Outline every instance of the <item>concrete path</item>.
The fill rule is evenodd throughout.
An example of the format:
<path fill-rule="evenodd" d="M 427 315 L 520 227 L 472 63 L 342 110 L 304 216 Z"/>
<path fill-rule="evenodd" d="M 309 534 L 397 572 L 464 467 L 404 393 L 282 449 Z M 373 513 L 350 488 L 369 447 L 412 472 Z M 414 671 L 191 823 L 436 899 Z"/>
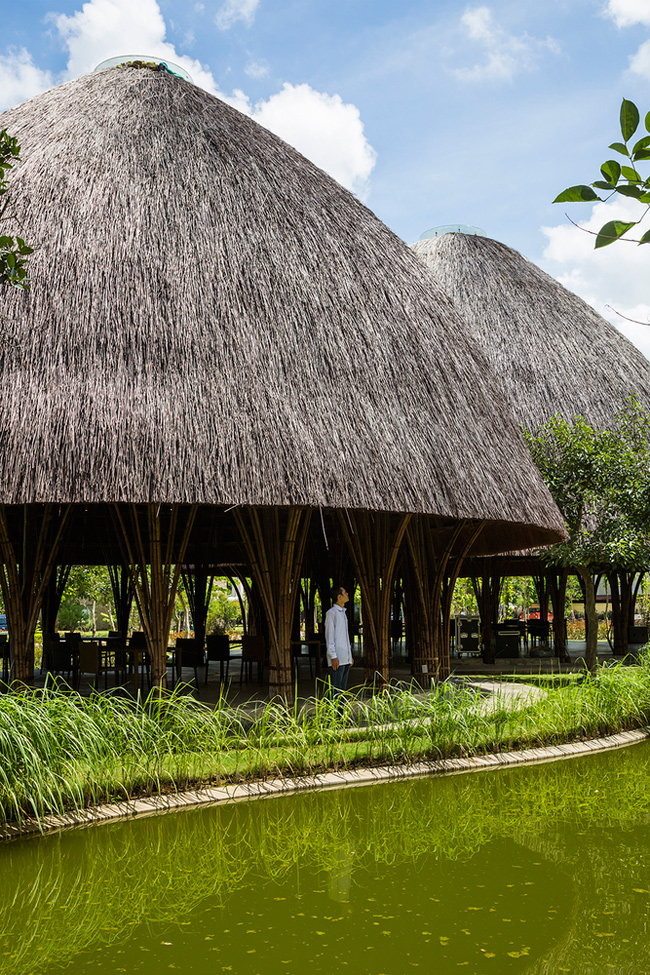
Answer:
<path fill-rule="evenodd" d="M 480 709 L 485 712 L 504 708 L 511 710 L 522 708 L 540 699 L 546 695 L 547 691 L 538 686 L 508 681 L 481 680 L 471 681 L 471 685 L 480 690 L 482 697 L 480 704 Z"/>

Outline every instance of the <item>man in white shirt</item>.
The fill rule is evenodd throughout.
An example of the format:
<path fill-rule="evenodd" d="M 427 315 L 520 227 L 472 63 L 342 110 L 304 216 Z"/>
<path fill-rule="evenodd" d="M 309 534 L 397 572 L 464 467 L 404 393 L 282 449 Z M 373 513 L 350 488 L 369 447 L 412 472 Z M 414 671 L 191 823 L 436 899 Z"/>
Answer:
<path fill-rule="evenodd" d="M 353 664 L 345 604 L 349 601 L 349 596 L 344 586 L 332 589 L 332 597 L 335 603 L 327 612 L 325 616 L 325 634 L 327 661 L 331 687 L 334 695 L 339 694 L 347 689 L 350 668 Z"/>

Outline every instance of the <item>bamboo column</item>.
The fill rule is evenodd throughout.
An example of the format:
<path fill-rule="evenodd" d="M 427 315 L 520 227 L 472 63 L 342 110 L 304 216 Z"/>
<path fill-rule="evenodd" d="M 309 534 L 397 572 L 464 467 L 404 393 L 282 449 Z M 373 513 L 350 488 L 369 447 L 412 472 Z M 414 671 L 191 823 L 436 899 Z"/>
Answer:
<path fill-rule="evenodd" d="M 194 634 L 196 647 L 200 649 L 205 648 L 207 618 L 215 577 L 208 562 L 195 562 L 192 572 L 189 568 L 183 569 L 182 574 L 184 586 L 192 616 Z"/>
<path fill-rule="evenodd" d="M 42 608 L 42 628 L 43 634 L 52 634 L 56 629 L 56 621 L 63 595 L 71 571 L 72 565 L 54 566 L 44 594 Z"/>
<path fill-rule="evenodd" d="M 450 672 L 450 628 L 454 589 L 464 562 L 479 537 L 486 523 L 485 521 L 463 521 L 462 530 L 467 532 L 466 538 L 458 537 L 458 550 L 447 559 L 447 576 L 443 579 L 442 594 L 442 633 L 440 647 L 440 679 L 446 679 Z"/>
<path fill-rule="evenodd" d="M 246 635 L 250 632 L 249 627 L 249 618 L 251 614 L 251 598 L 250 585 L 247 579 L 243 576 L 236 576 L 231 572 L 226 577 L 231 584 L 236 594 L 242 619 L 243 634 Z M 240 585 L 244 589 L 245 599 L 240 590 Z"/>
<path fill-rule="evenodd" d="M 624 656 L 628 649 L 628 627 L 634 620 L 634 599 L 636 570 L 625 570 L 621 569 L 607 573 L 610 586 L 612 609 L 613 653 L 618 656 Z"/>
<path fill-rule="evenodd" d="M 338 512 L 340 528 L 350 552 L 356 576 L 360 584 L 363 616 L 363 642 L 365 681 L 370 686 L 387 684 L 389 677 L 390 616 L 392 585 L 398 556 L 411 515 L 405 514 L 395 516 L 385 513 L 372 514 L 364 511 Z"/>
<path fill-rule="evenodd" d="M 465 522 L 459 522 L 447 540 L 436 543 L 436 532 L 432 520 L 425 516 L 416 516 L 410 522 L 406 531 L 406 539 L 410 562 L 410 579 L 412 592 L 410 593 L 411 617 L 412 674 L 417 678 L 423 677 L 427 683 L 440 672 L 444 640 L 442 611 L 443 583 L 447 575 L 448 561 L 466 527 Z"/>
<path fill-rule="evenodd" d="M 479 609 L 479 613 L 481 621 L 481 640 L 487 662 L 494 663 L 494 653 L 492 645 L 492 622 L 496 621 L 498 613 L 502 578 L 499 573 L 490 572 L 489 563 L 483 562 L 481 577 L 475 575 L 471 576 L 472 584 Z"/>
<path fill-rule="evenodd" d="M 196 647 L 201 649 L 205 647 L 207 620 L 208 612 L 215 579 L 214 562 L 214 554 L 216 546 L 216 508 L 202 510 L 202 518 L 196 524 L 194 551 L 194 563 L 192 567 L 184 566 L 182 572 L 182 578 L 191 613 Z"/>
<path fill-rule="evenodd" d="M 550 596 L 553 616 L 554 649 L 559 660 L 568 660 L 565 627 L 565 603 L 568 578 L 568 571 L 565 567 L 558 570 L 549 567 L 546 571 L 548 591 Z"/>
<path fill-rule="evenodd" d="M 533 581 L 538 599 L 540 614 L 540 621 L 544 622 L 548 622 L 548 607 L 550 594 L 547 573 L 542 574 L 533 575 Z"/>
<path fill-rule="evenodd" d="M 134 589 L 130 570 L 128 565 L 108 565 L 108 570 L 116 613 L 116 628 L 121 633 L 123 638 L 126 638 L 134 595 Z"/>
<path fill-rule="evenodd" d="M 70 506 L 56 506 L 48 504 L 41 506 L 23 505 L 22 549 L 18 552 L 10 536 L 7 506 L 0 505 L 0 582 L 9 629 L 12 679 L 27 684 L 33 683 L 34 671 L 34 635 L 45 592 L 56 565 L 57 556 L 69 516 Z"/>
<path fill-rule="evenodd" d="M 271 698 L 278 697 L 290 702 L 294 696 L 291 675 L 291 633 L 297 596 L 300 588 L 301 569 L 311 516 L 310 509 L 292 507 L 287 509 L 247 507 L 234 509 L 233 514 L 250 563 L 251 571 L 263 608 L 268 628 L 269 650 L 269 693 Z"/>
<path fill-rule="evenodd" d="M 198 506 L 188 506 L 184 526 L 180 517 L 180 505 L 165 506 L 165 523 L 161 517 L 162 506 L 153 504 L 142 506 L 133 504 L 122 506 L 113 504 L 111 510 L 125 561 L 129 568 L 133 583 L 135 596 L 151 658 L 152 684 L 166 687 L 167 650 L 171 620 L 182 566 Z"/>

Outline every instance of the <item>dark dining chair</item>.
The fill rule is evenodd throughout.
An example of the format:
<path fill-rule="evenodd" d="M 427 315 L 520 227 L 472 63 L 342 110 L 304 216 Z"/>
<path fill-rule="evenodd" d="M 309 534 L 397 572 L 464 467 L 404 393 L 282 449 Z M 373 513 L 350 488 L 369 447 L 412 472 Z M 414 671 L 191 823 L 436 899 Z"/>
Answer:
<path fill-rule="evenodd" d="M 208 670 L 210 662 L 220 662 L 220 681 L 223 682 L 224 678 L 224 663 L 225 665 L 225 678 L 227 681 L 228 677 L 230 658 L 230 640 L 228 636 L 224 634 L 211 634 L 206 637 L 206 650 L 205 679 L 204 683 L 207 684 L 208 678 Z"/>
<path fill-rule="evenodd" d="M 185 668 L 192 668 L 194 672 L 197 689 L 199 684 L 198 675 L 198 668 L 203 666 L 205 662 L 205 655 L 202 647 L 199 647 L 195 638 L 177 638 L 175 652 L 175 663 L 176 675 L 179 680 L 182 679 L 182 670 Z"/>
<path fill-rule="evenodd" d="M 266 649 L 264 637 L 257 636 L 246 635 L 242 637 L 242 657 L 240 677 L 240 687 L 244 678 L 244 673 L 246 673 L 246 681 L 252 680 L 252 667 L 255 662 L 258 667 L 258 680 L 261 685 L 262 682 L 264 665 L 266 661 Z"/>
<path fill-rule="evenodd" d="M 81 681 L 81 676 L 85 674 L 93 674 L 95 687 L 103 669 L 100 648 L 98 643 L 89 641 L 90 642 L 80 642 L 78 655 L 77 678 L 77 690 Z M 106 688 L 106 674 L 104 669 L 105 683 Z"/>
<path fill-rule="evenodd" d="M 133 669 L 137 686 L 141 683 L 138 674 L 138 668 L 140 665 L 142 672 L 142 684 L 146 675 L 148 685 L 151 689 L 151 660 L 149 652 L 147 648 L 146 636 L 144 631 L 134 631 L 128 641 L 128 647 L 125 654 L 129 672 Z"/>
<path fill-rule="evenodd" d="M 73 654 L 70 644 L 61 638 L 59 633 L 43 634 L 43 648 L 41 672 L 45 671 L 54 675 L 67 675 L 68 680 L 72 679 L 74 664 Z"/>
<path fill-rule="evenodd" d="M 0 659 L 2 663 L 2 681 L 8 684 L 10 669 L 10 647 L 8 638 L 8 634 L 0 634 Z"/>

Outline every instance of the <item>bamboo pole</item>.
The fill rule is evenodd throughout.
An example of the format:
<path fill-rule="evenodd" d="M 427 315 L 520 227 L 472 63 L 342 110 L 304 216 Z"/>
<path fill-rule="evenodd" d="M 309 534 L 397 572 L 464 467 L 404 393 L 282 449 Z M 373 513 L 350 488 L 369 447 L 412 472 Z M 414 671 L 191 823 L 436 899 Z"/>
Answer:
<path fill-rule="evenodd" d="M 11 673 L 12 679 L 27 684 L 33 683 L 34 671 L 34 634 L 47 588 L 56 566 L 57 556 L 69 521 L 70 505 L 64 505 L 55 515 L 55 506 L 48 504 L 41 507 L 24 505 L 23 512 L 22 552 L 19 559 L 10 537 L 7 507 L 0 504 L 0 555 L 2 562 L 0 573 L 0 583 L 6 610 L 10 635 Z"/>
<path fill-rule="evenodd" d="M 147 547 L 143 535 L 138 506 L 134 504 L 127 506 L 128 522 L 123 516 L 121 506 L 114 504 L 111 509 L 124 560 L 130 569 L 136 601 L 141 618 L 151 662 L 153 684 L 162 687 L 166 686 L 168 640 L 177 589 L 183 562 L 198 509 L 197 505 L 189 506 L 182 534 L 178 539 L 178 525 L 180 506 L 172 505 L 166 532 L 162 531 L 161 506 L 154 504 L 146 505 Z"/>
<path fill-rule="evenodd" d="M 339 512 L 337 512 L 342 533 L 347 544 L 361 589 L 364 630 L 363 638 L 364 660 L 364 675 L 367 686 L 386 686 L 389 680 L 390 634 L 390 606 L 392 585 L 398 556 L 406 530 L 412 516 L 408 514 L 393 516 L 383 513 L 371 515 L 367 512 Z"/>
<path fill-rule="evenodd" d="M 289 701 L 294 697 L 291 676 L 291 631 L 296 600 L 300 587 L 300 574 L 311 516 L 311 509 L 292 507 L 286 511 L 286 524 L 282 523 L 280 509 L 260 509 L 251 507 L 246 509 L 238 508 L 234 509 L 234 517 L 250 563 L 251 573 L 259 592 L 267 622 L 269 637 L 269 695 Z"/>
<path fill-rule="evenodd" d="M 484 519 L 473 523 L 465 521 L 462 529 L 470 528 L 468 536 L 458 552 L 453 557 L 449 555 L 448 564 L 449 569 L 447 575 L 448 582 L 446 593 L 442 602 L 442 632 L 440 650 L 440 678 L 445 679 L 449 676 L 450 670 L 450 650 L 449 652 L 451 613 L 454 589 L 463 564 L 487 523 Z"/>

